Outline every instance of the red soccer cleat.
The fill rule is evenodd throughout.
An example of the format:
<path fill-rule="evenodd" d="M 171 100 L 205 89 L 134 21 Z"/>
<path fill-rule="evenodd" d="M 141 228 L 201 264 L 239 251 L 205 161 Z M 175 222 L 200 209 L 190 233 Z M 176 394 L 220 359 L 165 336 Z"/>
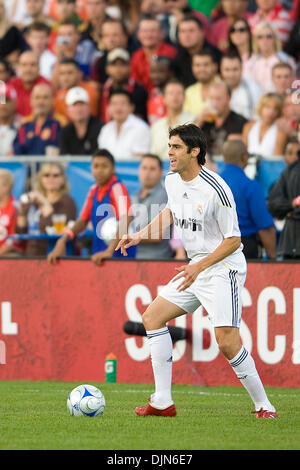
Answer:
<path fill-rule="evenodd" d="M 136 414 L 140 416 L 149 416 L 151 415 L 169 417 L 175 417 L 176 415 L 176 409 L 174 404 L 164 409 L 159 409 L 152 407 L 149 402 L 146 406 L 140 406 L 135 409 Z"/>
<path fill-rule="evenodd" d="M 257 419 L 258 418 L 278 418 L 278 415 L 276 411 L 272 411 L 264 410 L 262 407 L 261 409 L 257 411 L 254 411 L 251 413 L 256 414 Z"/>

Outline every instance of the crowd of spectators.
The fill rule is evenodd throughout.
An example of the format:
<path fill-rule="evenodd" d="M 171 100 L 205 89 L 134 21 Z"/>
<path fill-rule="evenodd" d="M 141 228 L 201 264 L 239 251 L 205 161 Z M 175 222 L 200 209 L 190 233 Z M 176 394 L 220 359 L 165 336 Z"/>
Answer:
<path fill-rule="evenodd" d="M 150 205 L 152 200 L 163 203 L 165 195 L 162 183 L 162 162 L 168 160 L 168 130 L 177 125 L 194 122 L 204 131 L 207 139 L 207 165 L 216 170 L 218 160 L 225 163 L 224 176 L 235 191 L 246 185 L 249 202 L 245 199 L 240 220 L 247 220 L 244 244 L 256 242 L 248 257 L 276 258 L 277 254 L 300 259 L 300 246 L 293 242 L 293 237 L 300 239 L 299 226 L 300 215 L 299 136 L 300 108 L 299 104 L 300 0 L 213 0 L 206 2 L 198 0 L 0 0 L 0 78 L 1 82 L 0 127 L 0 159 L 23 156 L 89 156 L 104 148 L 117 162 L 121 160 L 140 162 L 139 176 L 142 190 L 131 199 Z M 39 231 L 44 234 L 54 213 L 66 213 L 67 221 L 76 220 L 76 208 L 68 193 L 68 185 L 63 165 L 46 163 L 41 167 L 36 181 L 30 181 L 30 199 L 19 203 L 19 212 L 15 212 L 12 191 L 13 181 L 5 169 L 0 172 L 0 255 L 15 252 L 45 254 L 45 247 L 32 240 L 25 247 L 6 238 L 15 231 L 21 234 L 29 230 L 30 221 L 38 219 Z M 286 162 L 287 168 L 271 189 L 267 201 L 250 171 L 248 163 L 249 155 L 258 159 Z M 180 244 L 174 242 L 174 232 L 169 244 L 141 246 L 140 252 L 147 257 L 150 249 L 160 258 L 182 255 Z M 281 218 L 286 221 L 278 245 L 274 227 Z M 284 241 L 288 240 L 289 250 L 285 252 Z"/>

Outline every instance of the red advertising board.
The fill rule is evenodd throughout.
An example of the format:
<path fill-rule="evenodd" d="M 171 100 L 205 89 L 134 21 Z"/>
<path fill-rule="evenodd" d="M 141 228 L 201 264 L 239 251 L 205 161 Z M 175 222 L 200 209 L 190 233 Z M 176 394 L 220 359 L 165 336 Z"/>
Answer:
<path fill-rule="evenodd" d="M 118 359 L 117 381 L 131 383 L 153 383 L 153 377 L 146 337 L 127 335 L 122 328 L 126 321 L 140 322 L 142 313 L 145 309 L 174 274 L 179 262 L 141 262 L 122 260 L 106 261 L 102 267 L 96 267 L 88 260 L 63 260 L 53 267 L 43 260 L 0 260 L 0 379 L 60 380 L 85 382 L 105 380 L 105 357 L 112 352 Z M 252 354 L 256 362 L 257 368 L 265 385 L 288 387 L 300 387 L 300 264 L 286 263 L 249 263 L 247 278 L 243 293 L 243 308 L 241 336 L 244 345 Z M 182 316 L 170 324 L 188 329 L 188 338 L 174 343 L 173 382 L 204 385 L 235 385 L 240 384 L 217 347 L 208 317 L 201 307 L 192 315 Z"/>

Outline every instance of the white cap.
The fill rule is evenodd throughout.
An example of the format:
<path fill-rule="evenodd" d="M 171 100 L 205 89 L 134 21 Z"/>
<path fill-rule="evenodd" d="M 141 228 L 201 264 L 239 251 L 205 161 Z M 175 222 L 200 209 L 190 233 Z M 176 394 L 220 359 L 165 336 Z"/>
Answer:
<path fill-rule="evenodd" d="M 127 63 L 131 62 L 130 61 L 130 56 L 129 52 L 125 49 L 119 48 L 115 48 L 108 53 L 107 58 L 107 64 L 112 63 L 118 59 L 122 60 Z"/>
<path fill-rule="evenodd" d="M 69 106 L 73 105 L 77 102 L 89 103 L 89 96 L 87 92 L 84 88 L 80 87 L 72 87 L 67 93 L 66 98 L 66 102 L 67 106 Z"/>

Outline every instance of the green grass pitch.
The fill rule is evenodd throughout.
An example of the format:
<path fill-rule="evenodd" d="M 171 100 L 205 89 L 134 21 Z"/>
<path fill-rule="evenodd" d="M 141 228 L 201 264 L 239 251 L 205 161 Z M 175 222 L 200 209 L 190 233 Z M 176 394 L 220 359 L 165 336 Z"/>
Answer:
<path fill-rule="evenodd" d="M 201 387 L 185 385 L 173 385 L 173 398 L 176 404 L 178 414 L 176 418 L 150 417 L 145 418 L 136 416 L 134 410 L 137 405 L 146 404 L 149 394 L 153 392 L 153 385 L 129 384 L 90 383 L 101 389 L 106 399 L 106 410 L 101 418 L 71 417 L 68 413 L 66 403 L 69 392 L 80 383 L 15 381 L 1 381 L 0 386 L 0 450 L 7 450 L 244 450 L 300 450 L 300 389 L 294 389 L 266 387 L 269 397 L 278 410 L 279 419 L 258 419 L 251 413 L 252 403 L 246 391 L 241 387 Z"/>

